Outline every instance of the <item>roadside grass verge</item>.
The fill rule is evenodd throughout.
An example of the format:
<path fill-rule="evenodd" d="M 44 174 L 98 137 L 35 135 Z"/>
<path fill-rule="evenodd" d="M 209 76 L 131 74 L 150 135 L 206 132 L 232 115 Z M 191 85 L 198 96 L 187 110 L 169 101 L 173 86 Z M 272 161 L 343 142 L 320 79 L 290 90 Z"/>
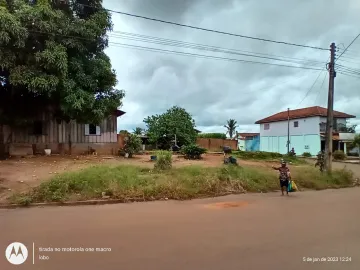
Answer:
<path fill-rule="evenodd" d="M 57 176 L 26 193 L 16 194 L 9 198 L 9 202 L 25 205 L 40 202 L 53 202 L 76 201 L 103 198 L 104 194 L 112 199 L 119 199 L 125 201 L 144 201 L 157 200 L 165 198 L 179 200 L 226 195 L 248 192 L 266 192 L 278 190 L 278 177 L 277 172 L 266 168 L 240 167 L 229 165 L 216 168 L 197 166 L 188 166 L 160 172 L 130 165 L 116 167 L 102 166 L 95 166 L 76 172 L 69 172 Z M 299 187 L 314 189 L 337 188 L 350 186 L 352 182 L 352 174 L 346 170 L 335 171 L 331 177 L 325 174 L 321 174 L 318 170 L 309 167 L 299 168 L 293 168 L 293 177 Z"/>

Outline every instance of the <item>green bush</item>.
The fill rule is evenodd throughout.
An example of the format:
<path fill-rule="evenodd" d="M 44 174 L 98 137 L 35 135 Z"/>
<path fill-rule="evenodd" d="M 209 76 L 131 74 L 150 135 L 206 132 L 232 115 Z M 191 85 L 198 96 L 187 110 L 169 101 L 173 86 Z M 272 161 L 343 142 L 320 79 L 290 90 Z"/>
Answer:
<path fill-rule="evenodd" d="M 206 153 L 206 149 L 199 146 L 195 144 L 191 144 L 183 147 L 181 152 L 185 155 L 185 158 L 190 159 L 201 159 L 201 155 L 205 153 Z"/>
<path fill-rule="evenodd" d="M 155 162 L 154 169 L 157 170 L 167 170 L 172 168 L 172 153 L 171 151 L 161 150 L 156 152 L 156 164 Z"/>
<path fill-rule="evenodd" d="M 135 154 L 139 153 L 141 151 L 142 143 L 141 139 L 138 135 L 132 134 L 128 134 L 126 140 L 123 150 L 126 153 L 128 153 L 130 158 Z"/>
<path fill-rule="evenodd" d="M 254 151 L 256 152 L 240 151 L 239 151 L 235 153 L 239 158 L 244 159 L 252 159 L 261 160 L 272 159 L 270 160 L 276 159 L 283 158 L 283 155 L 278 153 L 272 152 Z"/>
<path fill-rule="evenodd" d="M 226 139 L 226 134 L 222 133 L 201 133 L 197 135 L 199 136 L 197 137 L 202 138 L 207 138 L 222 139 Z"/>
<path fill-rule="evenodd" d="M 311 157 L 312 156 L 310 152 L 305 152 L 301 155 L 304 157 Z"/>
<path fill-rule="evenodd" d="M 346 158 L 346 156 L 344 152 L 340 150 L 336 150 L 333 154 L 334 159 L 337 160 L 345 160 Z"/>

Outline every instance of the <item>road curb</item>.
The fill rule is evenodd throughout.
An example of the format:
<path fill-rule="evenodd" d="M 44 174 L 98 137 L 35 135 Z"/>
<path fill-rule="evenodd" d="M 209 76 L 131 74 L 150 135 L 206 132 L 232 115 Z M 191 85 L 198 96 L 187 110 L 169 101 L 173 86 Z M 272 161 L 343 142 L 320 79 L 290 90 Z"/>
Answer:
<path fill-rule="evenodd" d="M 126 203 L 144 201 L 142 200 L 130 200 L 118 199 L 114 199 L 112 200 L 89 200 L 85 201 L 67 202 L 59 202 L 39 203 L 33 203 L 28 205 L 12 204 L 8 204 L 4 203 L 0 204 L 0 209 L 7 209 L 26 208 L 41 207 L 62 206 L 69 206 L 96 205 L 115 204 Z"/>

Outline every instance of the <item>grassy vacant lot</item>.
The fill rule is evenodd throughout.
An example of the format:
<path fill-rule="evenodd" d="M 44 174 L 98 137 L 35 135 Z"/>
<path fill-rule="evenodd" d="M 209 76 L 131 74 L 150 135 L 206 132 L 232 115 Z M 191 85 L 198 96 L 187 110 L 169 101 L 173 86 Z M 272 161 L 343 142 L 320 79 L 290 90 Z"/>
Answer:
<path fill-rule="evenodd" d="M 130 165 L 123 165 L 115 167 L 101 165 L 87 168 L 77 172 L 70 172 L 58 175 L 26 193 L 13 195 L 9 200 L 14 203 L 27 204 L 37 202 L 72 201 L 102 198 L 103 193 L 113 199 L 120 199 L 124 201 L 139 200 L 156 200 L 166 198 L 179 200 L 203 197 L 216 196 L 234 193 L 253 192 L 265 192 L 278 190 L 278 177 L 277 172 L 268 168 L 244 167 L 239 167 L 231 165 L 218 167 L 189 166 L 162 171 L 158 171 Z M 293 178 L 300 188 L 321 189 L 346 187 L 352 184 L 352 173 L 344 170 L 334 171 L 333 175 L 322 174 L 314 168 L 309 166 L 292 167 Z"/>

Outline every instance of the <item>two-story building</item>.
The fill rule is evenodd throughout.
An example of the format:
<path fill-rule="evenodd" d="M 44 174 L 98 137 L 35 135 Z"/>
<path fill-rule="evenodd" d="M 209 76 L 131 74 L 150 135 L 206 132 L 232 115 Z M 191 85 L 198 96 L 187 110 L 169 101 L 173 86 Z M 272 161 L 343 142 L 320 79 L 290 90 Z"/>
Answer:
<path fill-rule="evenodd" d="M 296 154 L 301 154 L 305 152 L 309 152 L 314 156 L 321 150 L 325 150 L 325 134 L 327 115 L 327 109 L 319 106 L 305 108 L 280 112 L 255 122 L 255 124 L 260 124 L 260 151 L 277 152 L 283 154 L 287 154 L 288 128 L 288 121 L 289 123 L 290 149 L 294 148 Z M 347 119 L 357 117 L 343 112 L 334 111 L 333 140 L 333 149 L 347 151 L 346 144 L 353 141 L 354 133 L 346 132 L 346 123 Z"/>

